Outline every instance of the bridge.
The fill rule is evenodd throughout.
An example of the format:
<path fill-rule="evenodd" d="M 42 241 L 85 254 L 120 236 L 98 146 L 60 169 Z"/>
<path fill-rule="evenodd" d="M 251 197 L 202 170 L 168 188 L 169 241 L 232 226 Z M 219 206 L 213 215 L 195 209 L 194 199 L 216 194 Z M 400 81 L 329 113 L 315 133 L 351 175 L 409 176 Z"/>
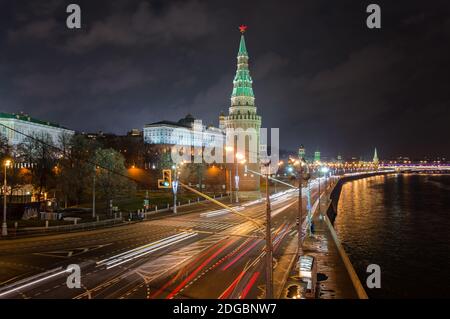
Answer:
<path fill-rule="evenodd" d="M 450 172 L 450 164 L 440 164 L 432 163 L 428 164 L 420 163 L 415 164 L 413 163 L 394 163 L 396 164 L 388 163 L 384 164 L 380 164 L 378 169 L 392 169 L 398 172 L 423 172 L 430 173 L 434 172 L 439 173 L 446 172 L 446 173 Z"/>

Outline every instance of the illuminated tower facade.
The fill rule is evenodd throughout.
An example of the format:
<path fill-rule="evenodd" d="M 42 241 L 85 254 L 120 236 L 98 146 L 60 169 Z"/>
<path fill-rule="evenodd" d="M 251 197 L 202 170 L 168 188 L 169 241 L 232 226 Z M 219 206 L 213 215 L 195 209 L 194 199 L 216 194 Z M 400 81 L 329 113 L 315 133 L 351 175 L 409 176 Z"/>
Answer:
<path fill-rule="evenodd" d="M 320 151 L 315 151 L 314 156 L 314 161 L 315 163 L 319 163 L 321 160 L 321 155 Z"/>
<path fill-rule="evenodd" d="M 301 145 L 298 151 L 298 155 L 300 159 L 305 159 L 306 153 L 305 147 L 302 145 Z"/>
<path fill-rule="evenodd" d="M 242 197 L 259 197 L 260 181 L 259 176 L 251 173 L 245 173 L 244 165 L 247 165 L 249 169 L 260 172 L 258 152 L 259 152 L 261 120 L 261 116 L 257 115 L 257 109 L 255 105 L 255 98 L 252 85 L 253 83 L 249 69 L 249 56 L 247 51 L 244 33 L 246 28 L 245 26 L 240 26 L 241 35 L 237 58 L 237 67 L 236 74 L 233 81 L 233 88 L 231 96 L 231 105 L 229 108 L 229 114 L 222 119 L 226 132 L 227 144 L 233 146 L 234 159 L 237 169 L 239 178 L 239 192 Z M 227 149 L 230 153 L 230 146 Z M 244 143 L 244 147 L 239 147 Z"/>
<path fill-rule="evenodd" d="M 376 166 L 378 166 L 379 162 L 378 153 L 377 155 L 377 150 L 375 147 L 373 159 L 373 164 Z"/>

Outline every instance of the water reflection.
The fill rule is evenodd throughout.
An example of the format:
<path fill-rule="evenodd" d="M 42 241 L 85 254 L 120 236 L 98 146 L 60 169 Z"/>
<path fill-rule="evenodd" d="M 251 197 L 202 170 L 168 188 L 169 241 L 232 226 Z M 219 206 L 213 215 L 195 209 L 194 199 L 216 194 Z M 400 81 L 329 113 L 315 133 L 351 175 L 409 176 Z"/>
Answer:
<path fill-rule="evenodd" d="M 382 277 L 382 289 L 366 289 L 370 297 L 392 298 L 417 297 L 450 297 L 450 276 L 447 272 L 450 268 L 450 175 L 439 175 L 433 176 L 409 174 L 393 174 L 386 176 L 380 176 L 349 182 L 343 186 L 338 206 L 338 214 L 335 221 L 335 228 L 364 285 L 367 265 L 374 263 L 381 265 Z"/>

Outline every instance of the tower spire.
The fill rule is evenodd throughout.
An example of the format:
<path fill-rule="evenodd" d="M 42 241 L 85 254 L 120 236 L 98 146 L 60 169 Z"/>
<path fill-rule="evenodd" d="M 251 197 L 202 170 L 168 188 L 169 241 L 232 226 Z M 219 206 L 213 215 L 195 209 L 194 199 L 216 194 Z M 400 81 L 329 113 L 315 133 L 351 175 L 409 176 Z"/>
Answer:
<path fill-rule="evenodd" d="M 246 46 L 245 38 L 244 33 L 248 27 L 242 24 L 239 28 L 241 35 L 239 47 L 237 57 L 237 67 L 236 74 L 233 81 L 233 89 L 231 99 L 231 107 L 239 107 L 243 106 L 250 107 L 254 107 L 254 95 L 252 87 L 253 82 L 250 74 L 249 69 L 248 62 L 249 58 Z"/>
<path fill-rule="evenodd" d="M 240 42 L 239 48 L 238 55 L 243 55 L 248 57 L 248 53 L 246 47 L 244 34 L 242 33 L 241 37 Z"/>
<path fill-rule="evenodd" d="M 375 147 L 374 151 L 373 162 L 374 164 L 378 164 L 379 162 L 379 160 L 377 152 L 377 148 Z"/>

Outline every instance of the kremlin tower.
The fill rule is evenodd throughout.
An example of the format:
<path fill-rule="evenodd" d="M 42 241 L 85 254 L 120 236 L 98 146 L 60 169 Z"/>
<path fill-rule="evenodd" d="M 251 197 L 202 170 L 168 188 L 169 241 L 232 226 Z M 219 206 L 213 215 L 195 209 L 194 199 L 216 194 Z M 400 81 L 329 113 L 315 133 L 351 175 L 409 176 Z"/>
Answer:
<path fill-rule="evenodd" d="M 260 147 L 260 138 L 261 116 L 257 115 L 257 109 L 255 105 L 255 99 L 252 86 L 253 82 L 250 75 L 248 63 L 249 59 L 244 36 L 246 26 L 240 26 L 241 35 L 237 58 L 237 67 L 236 74 L 233 81 L 233 88 L 231 96 L 231 103 L 228 116 L 222 116 L 220 120 L 223 124 L 227 137 L 227 141 L 228 151 L 234 153 L 234 164 L 229 164 L 235 167 L 237 162 L 239 197 L 259 197 L 260 181 L 259 176 L 249 173 L 245 173 L 244 165 L 255 171 L 260 171 L 258 154 Z M 245 147 L 240 149 L 238 140 L 245 141 Z"/>

